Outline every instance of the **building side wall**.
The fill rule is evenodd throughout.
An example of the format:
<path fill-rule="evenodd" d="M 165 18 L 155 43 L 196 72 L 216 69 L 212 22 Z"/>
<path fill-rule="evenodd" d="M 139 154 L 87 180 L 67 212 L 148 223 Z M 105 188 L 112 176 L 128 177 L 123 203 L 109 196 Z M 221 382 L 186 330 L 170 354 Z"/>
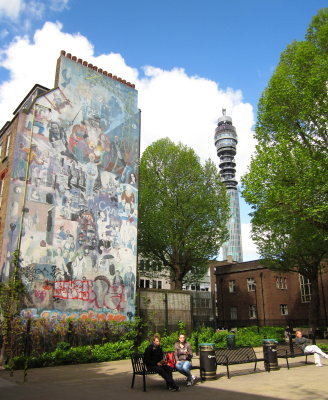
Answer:
<path fill-rule="evenodd" d="M 218 325 L 229 327 L 236 326 L 259 325 L 278 325 L 282 326 L 287 325 L 306 325 L 308 321 L 309 303 L 302 302 L 299 278 L 299 273 L 281 273 L 269 270 L 260 266 L 258 262 L 245 263 L 226 265 L 217 267 L 216 283 L 217 285 L 217 301 Z M 327 296 L 328 284 L 327 280 L 328 276 L 327 272 L 323 272 L 322 279 L 319 277 L 320 295 L 320 324 L 327 325 Z M 256 284 L 255 290 L 249 291 L 247 285 L 247 278 L 253 278 Z M 257 316 L 250 319 L 249 308 L 252 305 L 256 306 L 257 312 Z M 234 293 L 229 293 L 229 282 L 234 281 L 235 289 Z M 237 309 L 237 319 L 231 319 L 231 308 Z M 287 315 L 282 315 L 282 309 L 286 306 Z"/>
<path fill-rule="evenodd" d="M 20 113 L 20 122 L 17 131 L 10 187 L 10 200 L 17 212 L 8 212 L 4 235 L 4 247 L 7 255 L 20 246 L 22 278 L 27 288 L 27 300 L 22 315 L 58 318 L 72 317 L 124 320 L 133 318 L 135 312 L 136 257 L 138 186 L 138 170 L 140 131 L 140 114 L 137 104 L 137 91 L 132 87 L 65 57 L 61 56 L 56 73 L 59 86 L 39 98 L 27 114 Z M 10 272 L 10 261 L 2 270 L 2 277 L 7 278 Z M 20 227 L 20 203 L 23 195 L 24 218 Z M 24 179 L 26 167 L 28 171 L 28 180 Z M 15 223 L 15 229 L 11 232 L 11 225 Z"/>
<path fill-rule="evenodd" d="M 6 230 L 5 227 L 8 213 L 12 213 L 16 211 L 12 209 L 12 204 L 10 201 L 11 173 L 15 149 L 17 128 L 19 121 L 19 116 L 14 119 L 1 136 L 0 141 L 1 145 L 0 166 L 0 177 L 3 181 L 3 187 L 0 211 L 0 275 L 2 280 L 4 277 L 1 272 L 4 272 L 7 259 L 6 247 L 3 247 L 5 239 L 6 244 L 9 236 L 12 234 L 12 230 Z M 10 137 L 9 155 L 6 158 L 6 145 L 9 135 Z"/>

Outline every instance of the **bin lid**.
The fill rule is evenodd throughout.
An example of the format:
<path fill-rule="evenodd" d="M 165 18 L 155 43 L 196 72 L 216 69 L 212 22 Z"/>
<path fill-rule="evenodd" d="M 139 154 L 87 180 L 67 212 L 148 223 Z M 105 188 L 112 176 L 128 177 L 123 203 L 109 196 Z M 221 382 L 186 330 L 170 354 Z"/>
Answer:
<path fill-rule="evenodd" d="M 201 343 L 198 345 L 203 346 L 213 346 L 216 344 L 214 343 Z"/>
<path fill-rule="evenodd" d="M 266 343 L 273 343 L 271 342 L 276 343 L 277 343 L 279 342 L 275 339 L 263 339 L 262 342 L 264 343 L 268 342 Z"/>

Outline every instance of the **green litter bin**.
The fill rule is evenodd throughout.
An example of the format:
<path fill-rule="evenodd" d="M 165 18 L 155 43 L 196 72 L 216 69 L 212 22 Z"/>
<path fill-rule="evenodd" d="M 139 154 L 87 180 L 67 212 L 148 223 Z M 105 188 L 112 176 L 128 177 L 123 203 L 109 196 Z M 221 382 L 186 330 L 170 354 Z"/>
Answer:
<path fill-rule="evenodd" d="M 236 338 L 235 334 L 229 334 L 226 336 L 226 340 L 227 348 L 230 349 L 235 348 L 236 342 Z"/>

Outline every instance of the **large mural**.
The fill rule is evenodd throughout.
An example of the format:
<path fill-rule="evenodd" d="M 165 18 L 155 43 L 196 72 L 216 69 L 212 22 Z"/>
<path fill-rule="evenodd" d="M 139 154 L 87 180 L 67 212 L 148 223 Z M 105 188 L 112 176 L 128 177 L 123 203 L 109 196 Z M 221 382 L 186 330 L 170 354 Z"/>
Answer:
<path fill-rule="evenodd" d="M 61 56 L 58 71 L 58 87 L 37 99 L 33 108 L 27 115 L 21 113 L 18 125 L 5 232 L 2 260 L 2 280 L 9 276 L 11 254 L 20 242 L 22 275 L 28 294 L 23 315 L 59 318 L 68 317 L 124 320 L 133 319 L 135 311 L 136 258 L 139 142 L 140 138 L 139 115 L 137 104 L 137 91 L 132 87 Z"/>

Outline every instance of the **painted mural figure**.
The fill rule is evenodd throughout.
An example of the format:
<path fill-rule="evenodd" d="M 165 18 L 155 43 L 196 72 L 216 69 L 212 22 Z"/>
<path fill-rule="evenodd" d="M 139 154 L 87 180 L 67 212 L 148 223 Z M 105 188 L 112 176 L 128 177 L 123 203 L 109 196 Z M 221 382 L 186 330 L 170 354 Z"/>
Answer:
<path fill-rule="evenodd" d="M 48 129 L 49 141 L 52 147 L 60 154 L 65 154 L 66 152 L 67 142 L 66 133 L 63 127 L 61 127 L 59 123 L 51 120 L 48 125 Z"/>
<path fill-rule="evenodd" d="M 69 277 L 69 272 L 63 256 L 63 251 L 61 247 L 58 247 L 56 251 L 57 253 L 56 257 L 55 255 L 56 269 L 56 273 L 55 271 L 56 276 L 56 280 L 67 280 Z"/>
<path fill-rule="evenodd" d="M 85 171 L 86 173 L 86 198 L 90 201 L 93 197 L 94 186 L 98 175 L 98 169 L 96 164 L 95 163 L 95 156 L 92 152 L 89 155 L 89 160 L 90 160 L 86 165 Z"/>
<path fill-rule="evenodd" d="M 62 56 L 59 67 L 57 87 L 38 97 L 36 105 L 26 114 L 20 114 L 16 137 L 9 203 L 11 208 L 5 223 L 4 245 L 0 252 L 2 278 L 8 276 L 11 252 L 15 248 L 21 230 L 21 249 L 24 271 L 24 280 L 29 296 L 24 315 L 59 317 L 73 315 L 112 315 L 133 319 L 134 313 L 137 226 L 139 134 L 139 111 L 137 105 L 137 92 L 131 87 L 101 74 L 69 59 Z M 27 188 L 22 229 L 20 230 L 24 184 Z M 29 178 L 26 183 L 26 169 L 29 168 Z"/>
<path fill-rule="evenodd" d="M 124 276 L 124 284 L 126 292 L 126 295 L 128 299 L 132 299 L 134 298 L 135 282 L 136 280 L 135 275 L 132 271 L 132 270 L 131 266 L 129 266 Z"/>
<path fill-rule="evenodd" d="M 29 161 L 30 165 L 41 165 L 45 162 L 38 156 L 37 152 L 38 148 L 36 144 L 32 144 L 30 150 L 28 147 L 24 147 L 21 143 L 20 146 L 21 157 L 19 157 L 18 162 L 14 165 L 13 170 L 13 178 L 16 179 L 25 180 L 25 176 L 26 172 L 28 158 L 30 152 L 30 157 Z M 30 175 L 32 174 L 30 168 Z"/>
<path fill-rule="evenodd" d="M 112 168 L 112 171 L 118 174 L 120 173 L 118 171 L 125 166 L 125 162 L 123 156 L 123 152 L 117 135 L 114 137 L 113 148 L 115 152 L 115 159 L 114 164 Z"/>
<path fill-rule="evenodd" d="M 89 149 L 86 140 L 88 137 L 88 129 L 86 125 L 85 121 L 81 121 L 81 123 L 74 125 L 69 139 L 68 146 L 68 150 L 73 154 L 77 161 L 86 162 L 89 153 Z"/>

